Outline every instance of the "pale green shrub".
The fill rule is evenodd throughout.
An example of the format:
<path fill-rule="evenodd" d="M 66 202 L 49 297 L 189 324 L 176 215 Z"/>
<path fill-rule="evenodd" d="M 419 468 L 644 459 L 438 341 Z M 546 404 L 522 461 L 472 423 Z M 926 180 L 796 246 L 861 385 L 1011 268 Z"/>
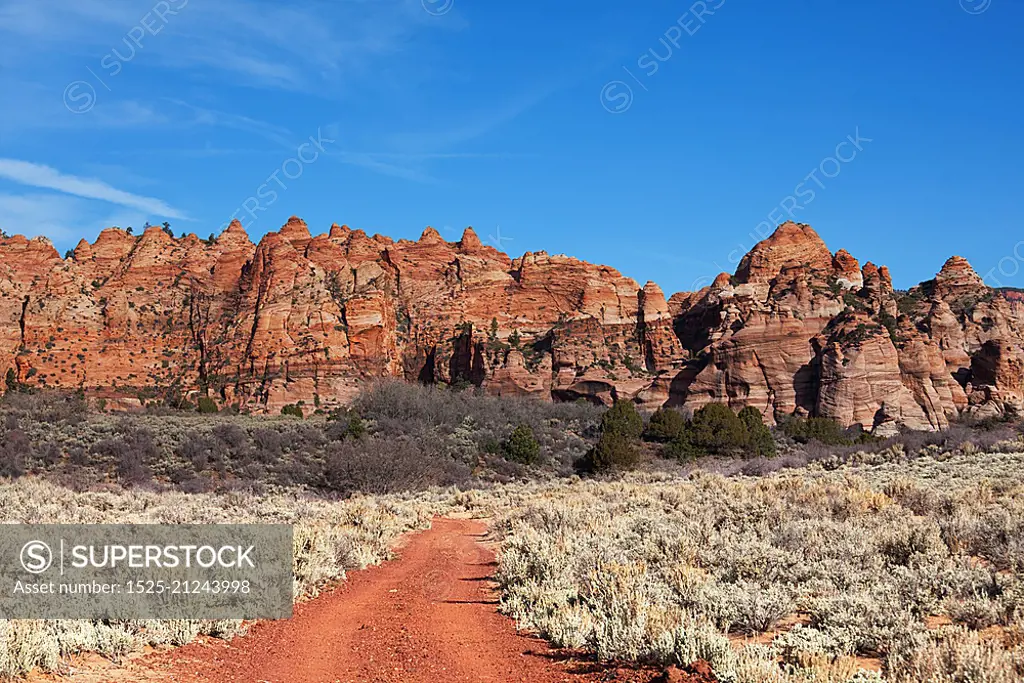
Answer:
<path fill-rule="evenodd" d="M 922 644 L 893 659 L 890 664 L 890 678 L 893 683 L 1019 683 L 1024 675 L 1024 667 L 1018 653 L 1007 652 L 999 642 L 981 638 L 975 633 L 961 627 L 952 627 L 937 634 Z"/>
<path fill-rule="evenodd" d="M 344 579 L 346 569 L 365 567 L 389 558 L 394 540 L 407 531 L 425 528 L 439 503 L 433 503 L 429 494 L 419 501 L 383 497 L 379 498 L 356 497 L 342 502 L 326 502 L 293 493 L 263 496 L 241 493 L 214 495 L 187 495 L 179 493 L 115 492 L 76 493 L 39 480 L 22 479 L 0 485 L 0 523 L 279 523 L 296 525 L 293 557 L 294 591 L 297 600 L 314 595 L 327 583 Z M 59 670 L 63 658 L 76 653 L 94 652 L 115 660 L 148 645 L 184 645 L 202 633 L 228 639 L 239 633 L 243 624 L 238 620 L 156 620 L 113 622 L 20 620 L 0 622 L 0 678 L 21 676 L 33 669 Z"/>
<path fill-rule="evenodd" d="M 566 486 L 539 485 L 501 494 L 504 511 L 493 527 L 503 540 L 499 573 L 502 609 L 520 624 L 571 648 L 584 644 L 600 656 L 686 664 L 692 650 L 679 646 L 698 624 L 716 634 L 765 632 L 793 612 L 808 613 L 810 624 L 775 638 L 771 656 L 749 647 L 719 657 L 714 672 L 724 681 L 881 681 L 881 676 L 860 670 L 851 655 L 879 657 L 895 672 L 910 652 L 925 662 L 930 644 L 925 619 L 942 614 L 980 628 L 990 624 L 1008 624 L 1020 618 L 1023 592 L 1016 574 L 1024 544 L 1024 455 L 930 451 L 935 455 L 874 457 L 861 464 L 833 463 L 830 469 L 815 465 L 758 478 L 716 476 L 696 470 L 685 480 L 663 475 L 634 475 L 619 481 L 575 482 Z M 998 650 L 1003 654 L 977 659 L 979 668 L 1017 659 L 1019 652 Z M 951 652 L 972 652 L 966 645 L 957 645 Z M 720 642 L 703 634 L 701 644 Z"/>

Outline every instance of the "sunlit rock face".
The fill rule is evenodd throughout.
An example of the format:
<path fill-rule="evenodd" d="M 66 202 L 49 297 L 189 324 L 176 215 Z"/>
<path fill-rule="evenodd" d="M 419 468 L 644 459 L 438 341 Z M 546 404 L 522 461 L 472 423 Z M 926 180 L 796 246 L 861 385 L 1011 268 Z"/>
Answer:
<path fill-rule="evenodd" d="M 483 243 L 471 228 L 453 243 L 428 227 L 417 241 L 398 240 L 337 225 L 315 236 L 304 221 L 295 217 L 254 245 L 237 220 L 216 238 L 174 237 L 156 226 L 137 236 L 112 227 L 62 258 L 46 239 L 0 238 L 0 371 L 17 383 L 72 390 L 123 401 L 206 394 L 221 404 L 271 413 L 292 402 L 328 409 L 352 400 L 363 383 L 380 377 L 477 386 L 491 395 L 530 396 L 546 400 L 634 401 L 649 411 L 665 404 L 698 407 L 710 402 L 757 407 L 769 422 L 787 414 L 823 415 L 867 429 L 897 425 L 938 430 L 962 414 L 992 415 L 1016 412 L 1022 404 L 1022 304 L 988 288 L 964 259 L 952 257 L 934 279 L 904 293 L 894 292 L 889 271 L 841 250 L 833 254 L 810 226 L 786 222 L 742 259 L 735 275 L 723 274 L 704 290 L 666 295 L 655 282 L 641 285 L 610 267 L 590 264 L 567 256 L 535 252 L 513 258 Z"/>

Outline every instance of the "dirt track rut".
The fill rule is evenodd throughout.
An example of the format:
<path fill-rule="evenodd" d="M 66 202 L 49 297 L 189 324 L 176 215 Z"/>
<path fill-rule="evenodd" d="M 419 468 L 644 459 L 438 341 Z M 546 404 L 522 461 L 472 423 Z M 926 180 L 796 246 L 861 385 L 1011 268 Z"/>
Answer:
<path fill-rule="evenodd" d="M 292 620 L 256 623 L 247 635 L 228 643 L 204 642 L 134 661 L 138 680 L 155 678 L 174 681 L 300 683 L 460 683 L 515 682 L 532 683 L 648 680 L 650 675 L 632 671 L 608 672 L 585 662 L 571 661 L 553 652 L 541 641 L 517 633 L 511 621 L 498 613 L 489 580 L 495 568 L 494 553 L 481 544 L 486 528 L 480 521 L 437 519 L 430 530 L 410 536 L 395 560 L 362 572 L 353 572 L 340 589 L 298 606 Z"/>

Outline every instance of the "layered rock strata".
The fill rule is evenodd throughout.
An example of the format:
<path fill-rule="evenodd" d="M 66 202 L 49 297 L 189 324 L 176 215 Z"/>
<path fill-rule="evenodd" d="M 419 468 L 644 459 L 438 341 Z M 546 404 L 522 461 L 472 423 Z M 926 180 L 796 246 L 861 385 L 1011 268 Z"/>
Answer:
<path fill-rule="evenodd" d="M 654 282 L 642 286 L 611 268 L 540 251 L 513 258 L 485 244 L 468 228 L 458 242 L 448 242 L 429 227 L 417 241 L 391 239 L 336 225 L 316 237 L 295 217 L 254 245 L 236 221 L 215 239 L 175 238 L 156 226 L 135 237 L 112 227 L 62 258 L 45 238 L 0 238 L 0 369 L 10 384 L 81 390 L 119 405 L 202 395 L 247 410 L 276 412 L 291 402 L 325 409 L 348 402 L 366 381 L 382 377 L 478 386 L 490 394 L 532 396 L 546 400 L 635 401 L 647 410 L 666 404 L 696 408 L 712 401 L 758 408 L 770 423 L 791 414 L 824 416 L 884 433 L 897 428 L 940 429 L 962 415 L 996 416 L 1021 410 L 1024 399 L 1024 308 L 1014 294 L 989 289 L 964 259 L 952 257 L 934 279 L 906 292 L 895 292 L 887 268 L 860 262 L 843 249 L 833 254 L 810 226 L 786 222 L 742 259 L 735 275 L 722 274 L 706 289 L 666 296 Z"/>

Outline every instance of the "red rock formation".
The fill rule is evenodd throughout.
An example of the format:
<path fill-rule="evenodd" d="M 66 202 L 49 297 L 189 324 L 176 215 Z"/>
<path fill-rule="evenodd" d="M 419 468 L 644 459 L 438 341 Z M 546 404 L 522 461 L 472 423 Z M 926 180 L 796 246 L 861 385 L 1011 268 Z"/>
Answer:
<path fill-rule="evenodd" d="M 972 359 L 972 390 L 970 398 L 976 417 L 988 417 L 1008 414 L 1018 415 L 1024 405 L 1024 351 L 1019 344 L 1009 340 L 987 341 Z"/>
<path fill-rule="evenodd" d="M 834 255 L 832 265 L 838 282 L 845 288 L 850 289 L 859 289 L 864 286 L 864 277 L 858 261 L 845 250 L 841 249 Z"/>
<path fill-rule="evenodd" d="M 888 269 L 868 263 L 861 269 L 852 255 L 842 251 L 829 256 L 818 235 L 805 226 L 788 224 L 753 249 L 743 261 L 731 283 L 722 278 L 701 292 L 672 296 L 670 307 L 685 348 L 697 357 L 672 381 L 670 401 L 694 407 L 713 401 L 740 407 L 752 404 L 769 417 L 794 413 L 823 415 L 871 429 L 899 424 L 916 429 L 940 429 L 975 404 L 993 406 L 997 399 L 1011 411 L 1014 400 L 1005 401 L 1006 390 L 996 393 L 971 386 L 971 360 L 988 339 L 1021 339 L 1022 313 L 1003 298 L 988 290 L 964 260 L 952 258 L 936 279 L 902 296 L 894 292 Z"/>
<path fill-rule="evenodd" d="M 685 352 L 673 328 L 673 321 L 668 304 L 660 287 L 652 282 L 648 282 L 639 293 L 639 307 L 638 326 L 643 345 L 644 359 L 648 372 L 655 373 L 667 372 L 680 367 L 686 356 Z"/>
<path fill-rule="evenodd" d="M 933 289 L 935 295 L 946 298 L 975 293 L 981 290 L 987 289 L 981 277 L 976 273 L 967 260 L 959 256 L 953 256 L 945 263 L 935 279 Z"/>
<path fill-rule="evenodd" d="M 490 394 L 600 401 L 631 399 L 648 409 L 667 403 L 696 407 L 712 401 L 756 406 L 769 418 L 795 413 L 824 415 L 867 428 L 942 428 L 960 414 L 999 414 L 1020 409 L 1024 306 L 988 288 L 963 259 L 951 258 L 936 278 L 906 293 L 894 292 L 888 270 L 829 249 L 811 227 L 787 222 L 744 257 L 735 275 L 722 274 L 706 289 L 666 297 L 655 283 L 640 286 L 611 268 L 537 251 L 514 259 L 482 243 L 472 228 L 452 243 L 428 227 L 418 241 L 398 241 L 333 224 L 327 234 L 315 235 L 296 217 L 254 245 L 236 220 L 216 239 L 175 238 L 154 227 L 135 237 L 115 228 L 103 231 L 93 245 L 83 241 L 65 261 L 45 239 L 0 238 L 0 372 L 29 385 L 85 390 L 130 405 L 178 394 L 208 394 L 224 404 L 271 412 L 296 401 L 325 408 L 351 400 L 363 381 L 387 375 L 422 381 L 477 384 Z"/>
<path fill-rule="evenodd" d="M 806 267 L 810 270 L 831 271 L 833 267 L 833 255 L 815 231 L 809 225 L 787 222 L 780 226 L 771 236 L 759 243 L 741 260 L 736 276 L 743 282 L 769 282 L 777 276 L 784 267 L 794 265 Z"/>
<path fill-rule="evenodd" d="M 920 407 L 908 397 L 909 391 L 902 383 L 898 352 L 884 328 L 876 324 L 866 315 L 853 315 L 836 321 L 820 350 L 820 371 L 818 400 L 816 413 L 848 425 L 859 425 L 871 431 L 880 421 L 879 415 L 895 413 L 902 422 L 915 422 L 916 427 L 927 426 Z M 909 415 L 903 412 L 905 408 L 917 409 Z"/>

